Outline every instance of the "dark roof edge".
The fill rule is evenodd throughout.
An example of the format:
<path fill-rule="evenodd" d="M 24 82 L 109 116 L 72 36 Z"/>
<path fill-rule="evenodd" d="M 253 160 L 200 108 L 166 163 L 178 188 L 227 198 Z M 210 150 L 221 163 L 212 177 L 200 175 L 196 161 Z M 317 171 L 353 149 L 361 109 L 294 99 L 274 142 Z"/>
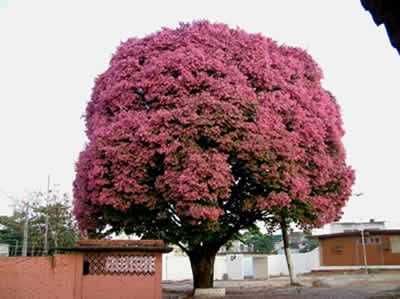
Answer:
<path fill-rule="evenodd" d="M 350 221 L 346 222 L 335 222 L 331 224 L 337 224 L 341 225 L 343 224 L 347 225 L 347 224 L 351 225 L 356 224 L 354 225 L 365 224 L 385 224 L 385 221 L 376 221 L 370 222 L 372 221 L 358 222 L 353 222 Z"/>
<path fill-rule="evenodd" d="M 361 229 L 356 231 L 329 234 L 319 235 L 312 236 L 313 238 L 324 239 L 339 237 L 361 236 Z M 379 230 L 375 229 L 365 229 L 364 232 L 365 235 L 400 235 L 400 229 L 383 229 Z"/>
<path fill-rule="evenodd" d="M 78 246 L 76 247 L 58 248 L 54 248 L 54 250 L 61 252 L 116 252 L 156 252 L 165 253 L 172 252 L 173 248 L 166 246 Z"/>

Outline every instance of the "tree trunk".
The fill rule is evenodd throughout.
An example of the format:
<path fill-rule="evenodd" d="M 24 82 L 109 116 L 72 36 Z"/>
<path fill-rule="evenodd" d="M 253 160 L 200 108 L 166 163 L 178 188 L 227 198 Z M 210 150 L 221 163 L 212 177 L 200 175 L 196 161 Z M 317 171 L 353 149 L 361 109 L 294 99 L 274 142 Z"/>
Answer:
<path fill-rule="evenodd" d="M 190 259 L 193 277 L 193 283 L 194 289 L 199 288 L 213 288 L 214 264 L 217 251 L 210 251 L 205 249 L 203 250 L 199 250 L 188 254 Z"/>
<path fill-rule="evenodd" d="M 286 220 L 283 217 L 281 221 L 282 239 L 283 237 L 284 250 L 288 267 L 288 269 L 290 280 L 290 284 L 293 285 L 300 285 L 299 281 L 298 281 L 294 270 L 294 266 L 291 255 L 289 245 L 289 239 Z"/>

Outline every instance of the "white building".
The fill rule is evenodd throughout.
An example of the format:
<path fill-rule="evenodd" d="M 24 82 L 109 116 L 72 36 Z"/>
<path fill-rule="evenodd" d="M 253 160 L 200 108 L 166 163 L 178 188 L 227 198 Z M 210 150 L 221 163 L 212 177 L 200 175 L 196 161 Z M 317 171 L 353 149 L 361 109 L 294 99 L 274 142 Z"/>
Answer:
<path fill-rule="evenodd" d="M 338 233 L 349 232 L 354 231 L 358 231 L 366 229 L 385 229 L 385 222 L 383 221 L 376 221 L 372 219 L 368 222 L 337 222 L 331 223 L 329 229 L 331 234 Z"/>
<path fill-rule="evenodd" d="M 254 248 L 245 244 L 239 240 L 235 240 L 229 245 L 231 246 L 227 246 L 225 245 L 220 248 L 219 253 L 245 253 L 254 251 Z"/>

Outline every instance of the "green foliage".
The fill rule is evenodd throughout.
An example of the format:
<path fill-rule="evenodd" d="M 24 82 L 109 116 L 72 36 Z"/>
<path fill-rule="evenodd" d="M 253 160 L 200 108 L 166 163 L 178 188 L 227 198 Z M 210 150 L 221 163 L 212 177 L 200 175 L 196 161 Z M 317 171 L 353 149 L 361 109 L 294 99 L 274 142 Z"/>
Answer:
<path fill-rule="evenodd" d="M 19 243 L 20 245 L 22 241 L 22 232 L 23 226 L 22 222 L 18 221 L 18 217 L 15 215 L 11 215 L 13 216 L 0 216 L 0 243 L 5 243 L 9 244 L 12 246 Z"/>
<path fill-rule="evenodd" d="M 71 210 L 71 201 L 67 194 L 62 194 L 57 191 L 52 191 L 48 198 L 46 193 L 36 192 L 31 195 L 29 202 L 19 203 L 16 206 L 12 216 L 0 216 L 0 243 L 6 243 L 10 245 L 12 255 L 21 253 L 24 224 L 26 218 L 27 204 L 28 206 L 28 216 L 29 220 L 28 235 L 28 254 L 39 254 L 43 253 L 46 217 L 49 216 L 48 241 L 48 248 L 72 246 L 77 241 L 79 234 Z"/>
<path fill-rule="evenodd" d="M 259 229 L 257 228 L 251 228 L 251 229 L 242 235 L 241 240 L 247 245 L 253 248 L 253 251 L 258 252 L 267 253 L 271 253 L 273 249 L 273 241 L 272 236 L 261 233 Z"/>
<path fill-rule="evenodd" d="M 319 246 L 319 244 L 318 240 L 309 236 L 307 236 L 305 240 L 306 240 L 306 246 L 301 249 L 300 251 L 301 253 L 308 252 L 313 250 Z"/>

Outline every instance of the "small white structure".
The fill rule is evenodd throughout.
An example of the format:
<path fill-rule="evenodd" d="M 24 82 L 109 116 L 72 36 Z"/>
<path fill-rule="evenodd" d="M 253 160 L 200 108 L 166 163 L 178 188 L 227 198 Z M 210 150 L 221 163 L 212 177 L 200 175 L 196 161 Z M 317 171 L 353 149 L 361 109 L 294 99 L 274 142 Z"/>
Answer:
<path fill-rule="evenodd" d="M 263 280 L 268 279 L 269 275 L 268 274 L 268 255 L 254 255 L 252 259 L 253 261 L 253 278 Z"/>
<path fill-rule="evenodd" d="M 369 229 L 385 229 L 385 222 L 383 221 L 376 221 L 372 219 L 368 222 L 337 222 L 331 223 L 329 226 L 330 234 L 347 232 L 353 231 L 357 231 Z"/>
<path fill-rule="evenodd" d="M 9 256 L 9 244 L 1 243 L 0 244 L 0 256 Z"/>
<path fill-rule="evenodd" d="M 230 254 L 226 256 L 226 260 L 227 278 L 230 280 L 243 280 L 244 278 L 244 267 L 243 263 L 244 263 L 243 255 L 241 254 Z"/>
<path fill-rule="evenodd" d="M 226 293 L 225 288 L 209 288 L 203 289 L 205 288 L 201 288 L 199 289 L 195 289 L 194 297 L 197 298 L 197 297 L 206 298 L 224 298 Z"/>

